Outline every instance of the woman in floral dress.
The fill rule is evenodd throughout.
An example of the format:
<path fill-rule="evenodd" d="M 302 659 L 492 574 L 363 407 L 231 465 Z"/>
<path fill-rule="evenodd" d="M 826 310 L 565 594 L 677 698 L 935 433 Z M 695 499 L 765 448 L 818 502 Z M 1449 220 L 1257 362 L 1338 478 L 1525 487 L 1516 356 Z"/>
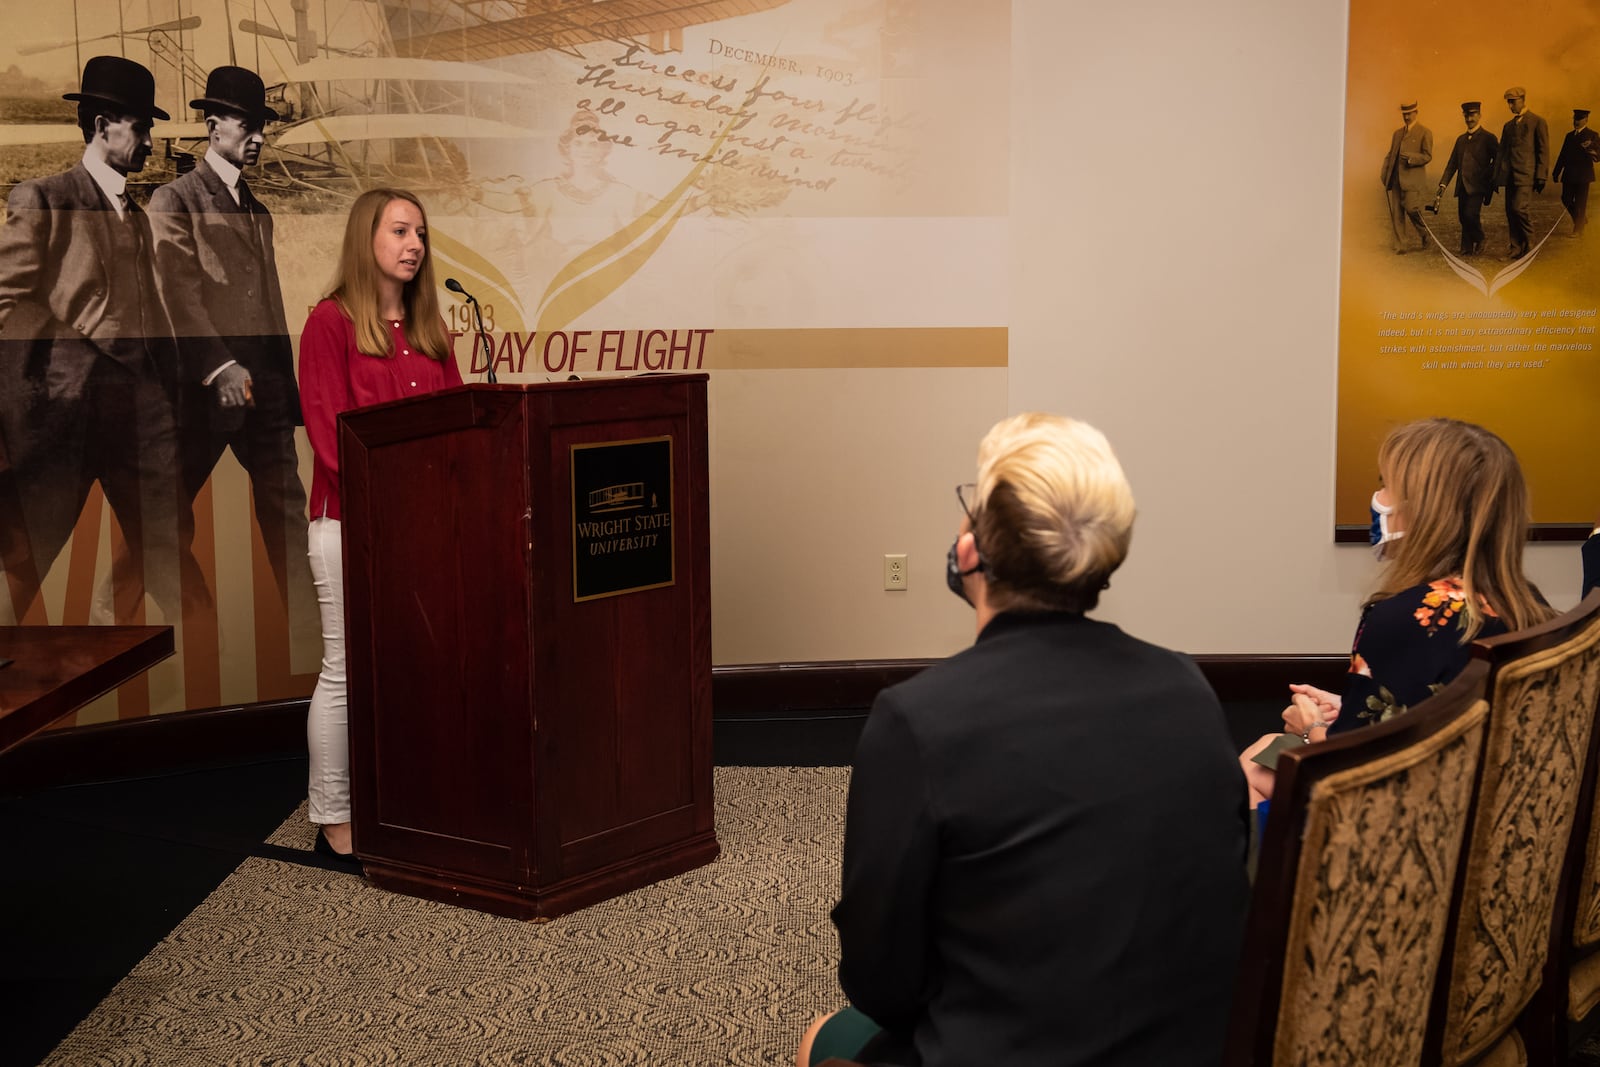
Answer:
<path fill-rule="evenodd" d="M 1400 714 L 1449 683 L 1469 663 L 1471 641 L 1533 626 L 1555 614 L 1523 573 L 1523 555 L 1530 519 L 1528 494 L 1519 464 L 1505 441 L 1482 427 L 1451 419 L 1434 419 L 1405 424 L 1389 433 L 1378 454 L 1383 486 L 1373 498 L 1374 515 L 1384 515 L 1386 535 L 1380 547 L 1387 565 L 1376 588 L 1364 605 L 1342 694 L 1303 685 L 1291 685 L 1292 703 L 1284 710 L 1285 734 L 1262 737 L 1241 758 L 1255 797 L 1271 795 L 1272 775 L 1255 757 L 1300 742 L 1313 742 Z"/>

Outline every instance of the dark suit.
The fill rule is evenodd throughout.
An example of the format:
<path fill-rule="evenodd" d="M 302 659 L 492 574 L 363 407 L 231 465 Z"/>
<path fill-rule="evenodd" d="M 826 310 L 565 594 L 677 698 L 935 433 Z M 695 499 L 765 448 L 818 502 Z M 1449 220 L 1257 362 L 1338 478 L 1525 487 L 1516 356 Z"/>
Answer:
<path fill-rule="evenodd" d="M 1484 237 L 1480 215 L 1481 209 L 1492 196 L 1495 186 L 1495 166 L 1499 140 L 1482 126 L 1475 130 L 1462 133 L 1456 140 L 1439 185 L 1440 190 L 1447 188 L 1453 177 L 1456 181 L 1454 194 L 1458 201 L 1458 216 L 1461 226 L 1461 254 L 1480 252 Z"/>
<path fill-rule="evenodd" d="M 1403 126 L 1393 132 L 1389 149 L 1381 168 L 1380 176 L 1386 190 L 1392 227 L 1395 250 L 1402 251 L 1405 243 L 1404 222 L 1410 220 L 1425 247 L 1427 238 L 1420 213 L 1430 191 L 1426 176 L 1426 165 L 1432 160 L 1433 136 L 1431 130 L 1416 121 L 1408 128 Z"/>
<path fill-rule="evenodd" d="M 1247 900 L 1245 786 L 1216 698 L 1192 661 L 1080 615 L 1002 613 L 986 626 L 973 647 L 878 695 L 862 734 L 850 787 L 840 901 L 832 913 L 841 940 L 840 982 L 850 1001 L 888 1031 L 864 1058 L 873 1062 L 1051 1067 L 1218 1063 Z"/>
<path fill-rule="evenodd" d="M 236 204 L 221 177 L 203 160 L 191 171 L 157 190 L 150 201 L 150 218 L 156 242 L 157 282 L 177 335 L 181 370 L 180 400 L 186 417 L 180 447 L 186 497 L 191 502 L 205 484 L 223 451 L 229 448 L 250 476 L 257 520 L 281 593 L 299 584 L 311 588 L 306 549 L 306 496 L 299 478 L 293 428 L 301 423 L 300 403 L 274 251 L 272 216 L 240 180 L 240 202 Z M 223 408 L 205 379 L 232 359 L 252 377 L 253 407 Z"/>
<path fill-rule="evenodd" d="M 1573 220 L 1575 234 L 1581 234 L 1586 226 L 1589 188 L 1595 177 L 1595 160 L 1600 157 L 1600 135 L 1586 126 L 1582 130 L 1568 131 L 1552 172 L 1552 179 L 1562 183 L 1562 203 Z"/>
<path fill-rule="evenodd" d="M 1533 187 L 1536 182 L 1542 184 L 1548 177 L 1551 163 L 1548 142 L 1548 129 L 1544 119 L 1525 110 L 1504 125 L 1500 140 L 1496 184 L 1504 189 L 1509 233 L 1509 252 L 1516 257 L 1529 251 L 1531 231 L 1530 200 L 1535 195 Z"/>
<path fill-rule="evenodd" d="M 174 623 L 182 613 L 178 593 L 180 514 L 173 390 L 176 363 L 169 328 L 154 286 L 148 218 L 131 200 L 122 220 L 82 163 L 66 172 L 20 183 L 11 191 L 0 233 L 0 356 L 7 364 L 0 376 L 0 434 L 9 468 L 0 483 L 0 544 L 16 614 L 21 618 L 74 527 L 93 482 L 100 481 L 129 549 L 118 558 L 114 576 L 119 620 L 130 619 L 146 588 Z"/>

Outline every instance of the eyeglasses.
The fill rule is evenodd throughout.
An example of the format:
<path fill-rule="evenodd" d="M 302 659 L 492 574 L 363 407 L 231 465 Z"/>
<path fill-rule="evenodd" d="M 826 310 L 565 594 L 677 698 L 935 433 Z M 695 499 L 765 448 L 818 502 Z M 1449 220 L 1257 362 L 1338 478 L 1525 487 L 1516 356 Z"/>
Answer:
<path fill-rule="evenodd" d="M 986 570 L 986 562 L 981 551 L 978 551 L 978 563 L 968 571 L 961 571 L 956 561 L 957 555 L 957 544 L 951 544 L 947 560 L 948 580 L 951 588 L 965 599 L 966 595 L 962 590 L 959 579 Z M 955 487 L 956 496 L 966 518 L 968 529 L 974 537 L 974 546 L 976 549 L 976 526 L 974 518 L 974 509 L 979 501 L 976 483 L 962 483 Z"/>
<path fill-rule="evenodd" d="M 962 483 L 955 486 L 955 492 L 959 503 L 970 525 L 975 525 L 974 510 L 977 505 L 977 485 L 973 483 Z"/>

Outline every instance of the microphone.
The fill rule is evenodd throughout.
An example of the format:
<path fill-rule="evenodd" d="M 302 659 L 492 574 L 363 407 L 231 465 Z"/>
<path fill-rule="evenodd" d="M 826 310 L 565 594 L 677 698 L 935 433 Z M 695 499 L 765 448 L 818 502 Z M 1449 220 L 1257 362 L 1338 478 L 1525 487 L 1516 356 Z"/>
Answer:
<path fill-rule="evenodd" d="M 477 301 L 461 284 L 457 279 L 450 277 L 445 280 L 445 289 L 462 295 L 473 309 L 476 323 L 476 332 L 484 352 L 486 363 L 486 379 L 489 384 L 497 384 L 497 378 L 493 366 L 493 347 L 484 329 L 481 311 Z"/>

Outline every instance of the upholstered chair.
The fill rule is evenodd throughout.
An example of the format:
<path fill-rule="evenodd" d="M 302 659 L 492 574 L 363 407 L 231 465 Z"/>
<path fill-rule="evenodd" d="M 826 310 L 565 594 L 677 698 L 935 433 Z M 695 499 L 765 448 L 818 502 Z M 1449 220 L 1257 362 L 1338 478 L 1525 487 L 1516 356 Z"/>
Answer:
<path fill-rule="evenodd" d="M 1489 698 L 1493 709 L 1478 792 L 1460 874 L 1459 903 L 1451 922 L 1424 1062 L 1445 1067 L 1520 1065 L 1560 1062 L 1548 1028 L 1532 1017 L 1549 1012 L 1553 981 L 1545 983 L 1562 882 L 1594 738 L 1597 702 L 1600 698 L 1600 595 L 1598 591 L 1573 610 L 1543 625 L 1475 644 L 1473 654 L 1490 664 Z M 1584 863 L 1587 882 L 1578 890 L 1576 935 L 1591 947 L 1600 941 L 1600 903 L 1596 902 L 1595 860 Z M 1598 981 L 1588 966 L 1573 969 L 1583 988 L 1566 998 L 1575 1010 L 1595 1003 Z M 1585 846 L 1592 827 L 1592 814 L 1583 816 Z"/>
<path fill-rule="evenodd" d="M 1522 1024 L 1553 1058 L 1573 1049 L 1600 1026 L 1600 954 L 1600 810 L 1600 790 L 1596 790 L 1600 767 L 1600 700 L 1596 703 L 1597 721 L 1581 789 L 1557 911 L 1555 928 L 1543 990 L 1530 1005 L 1533 1017 Z M 1600 598 L 1600 590 L 1592 593 L 1577 610 L 1600 611 L 1600 604 L 1590 604 Z"/>
<path fill-rule="evenodd" d="M 1333 740 L 1284 753 L 1277 765 L 1275 787 L 1262 843 L 1224 1061 L 1233 1065 L 1414 1065 L 1419 1062 L 1489 716 L 1484 694 L 1487 668 L 1474 662 L 1457 680 L 1406 714 Z"/>

